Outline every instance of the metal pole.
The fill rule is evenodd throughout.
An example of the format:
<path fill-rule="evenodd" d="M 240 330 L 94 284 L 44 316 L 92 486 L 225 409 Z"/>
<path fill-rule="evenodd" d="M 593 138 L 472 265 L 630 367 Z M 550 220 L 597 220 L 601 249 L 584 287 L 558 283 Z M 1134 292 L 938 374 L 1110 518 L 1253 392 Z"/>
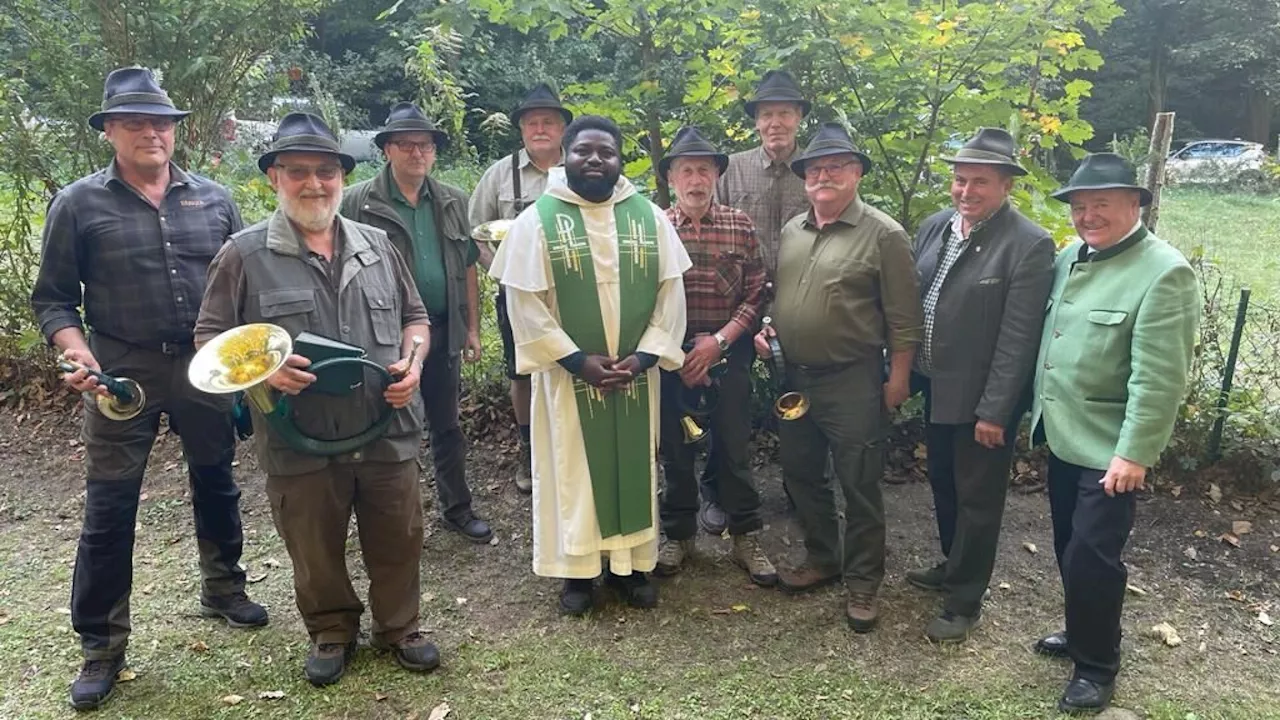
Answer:
<path fill-rule="evenodd" d="M 1250 289 L 1246 287 L 1241 290 L 1228 354 L 1224 371 L 1220 393 L 1217 404 L 1217 415 L 1210 436 L 1208 452 L 1210 461 L 1214 462 L 1220 459 L 1221 440 L 1227 415 L 1227 407 L 1231 390 L 1250 297 Z"/>

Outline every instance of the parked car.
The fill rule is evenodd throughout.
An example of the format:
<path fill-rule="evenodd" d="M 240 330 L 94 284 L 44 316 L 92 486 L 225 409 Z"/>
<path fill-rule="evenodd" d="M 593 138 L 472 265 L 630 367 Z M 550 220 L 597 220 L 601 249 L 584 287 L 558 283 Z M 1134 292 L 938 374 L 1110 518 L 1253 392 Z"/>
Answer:
<path fill-rule="evenodd" d="M 222 134 L 229 147 L 255 155 L 265 152 L 275 134 L 278 123 L 274 121 L 268 121 L 237 118 L 235 112 L 231 111 L 223 119 Z M 366 162 L 378 160 L 380 153 L 372 141 L 377 132 L 373 130 L 352 130 L 336 129 L 344 153 L 351 155 L 358 162 Z M 307 110 L 308 106 L 299 106 L 295 103 L 282 103 L 278 97 L 273 104 L 281 115 L 292 110 Z"/>
<path fill-rule="evenodd" d="M 1260 172 L 1266 159 L 1266 152 L 1262 144 L 1248 141 L 1211 139 L 1191 142 L 1171 154 L 1166 162 L 1166 180 L 1169 184 L 1182 183 L 1199 183 L 1212 184 L 1232 182 Z"/>

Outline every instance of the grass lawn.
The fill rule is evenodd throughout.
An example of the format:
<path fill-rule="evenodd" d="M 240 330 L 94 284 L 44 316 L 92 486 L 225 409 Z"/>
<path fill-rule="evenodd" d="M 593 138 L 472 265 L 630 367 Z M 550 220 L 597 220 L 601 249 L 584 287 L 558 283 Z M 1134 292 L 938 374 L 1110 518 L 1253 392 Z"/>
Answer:
<path fill-rule="evenodd" d="M 1163 191 L 1157 234 L 1190 255 L 1198 249 L 1220 265 L 1225 275 L 1240 284 L 1250 286 L 1254 300 L 1272 303 L 1280 296 L 1280 197 L 1248 194 L 1229 194 L 1194 188 L 1174 187 Z"/>

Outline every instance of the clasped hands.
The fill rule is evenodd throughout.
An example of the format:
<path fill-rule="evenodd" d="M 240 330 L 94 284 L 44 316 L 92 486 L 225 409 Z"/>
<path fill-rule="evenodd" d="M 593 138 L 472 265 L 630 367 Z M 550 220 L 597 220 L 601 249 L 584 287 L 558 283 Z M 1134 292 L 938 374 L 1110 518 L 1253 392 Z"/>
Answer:
<path fill-rule="evenodd" d="M 626 386 L 640 373 L 641 363 L 638 357 L 633 354 L 626 357 L 619 361 L 605 355 L 597 354 L 587 354 L 579 374 L 583 381 L 603 392 L 611 392 Z"/>

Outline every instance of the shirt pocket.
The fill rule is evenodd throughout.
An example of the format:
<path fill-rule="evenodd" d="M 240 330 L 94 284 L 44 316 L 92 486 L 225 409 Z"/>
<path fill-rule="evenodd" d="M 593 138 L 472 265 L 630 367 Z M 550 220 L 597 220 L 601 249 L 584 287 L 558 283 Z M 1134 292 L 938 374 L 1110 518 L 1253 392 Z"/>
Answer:
<path fill-rule="evenodd" d="M 740 292 L 743 278 L 743 267 L 744 258 L 742 254 L 734 251 L 724 251 L 716 258 L 714 283 L 717 295 L 728 297 L 734 297 Z"/>
<path fill-rule="evenodd" d="M 294 338 L 300 333 L 311 329 L 316 309 L 315 290 L 311 288 L 283 288 L 260 292 L 258 296 L 259 313 L 265 322 L 278 325 L 287 331 Z"/>
<path fill-rule="evenodd" d="M 366 285 L 363 289 L 369 311 L 371 325 L 375 342 L 380 345 L 399 345 L 401 337 L 400 313 L 394 295 L 389 289 Z"/>

